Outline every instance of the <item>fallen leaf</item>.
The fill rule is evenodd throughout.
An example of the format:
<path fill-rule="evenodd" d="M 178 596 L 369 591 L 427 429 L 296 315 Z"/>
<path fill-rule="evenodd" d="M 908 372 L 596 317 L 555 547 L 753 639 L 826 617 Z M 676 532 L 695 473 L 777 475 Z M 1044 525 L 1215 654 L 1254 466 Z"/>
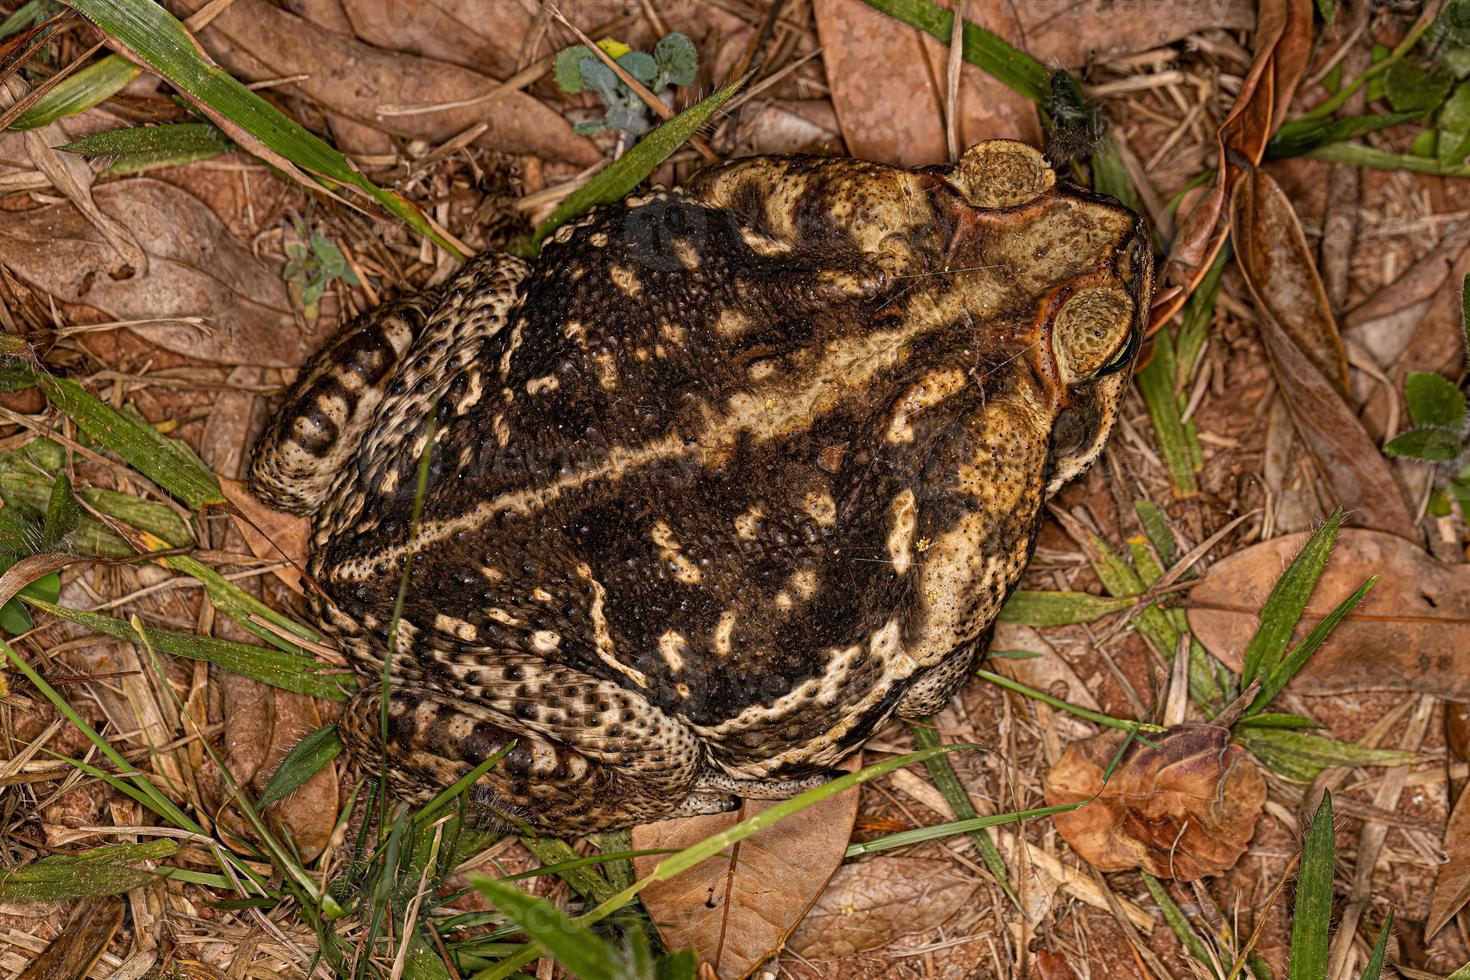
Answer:
<path fill-rule="evenodd" d="M 1053 817 L 1058 831 L 1082 858 L 1103 872 L 1140 868 L 1158 877 L 1190 881 L 1229 870 L 1246 850 L 1265 802 L 1266 786 L 1257 766 L 1243 749 L 1230 743 L 1228 729 L 1202 724 L 1186 724 L 1151 738 L 1153 745 L 1133 744 L 1104 786 L 1103 776 L 1126 736 L 1114 730 L 1070 746 L 1047 776 L 1045 794 L 1050 806 L 1091 800 L 1077 810 Z"/>
<path fill-rule="evenodd" d="M 437 103 L 474 98 L 497 87 L 497 80 L 454 64 L 383 50 L 334 32 L 320 30 L 296 15 L 259 0 L 236 0 L 197 35 L 213 57 L 243 81 L 305 75 L 282 90 L 294 89 L 311 102 L 356 121 L 405 138 L 440 143 L 482 122 L 488 127 L 475 143 L 501 152 L 529 154 L 583 166 L 601 163 L 604 157 L 591 142 L 573 132 L 569 123 L 557 112 L 522 91 L 495 100 L 442 111 L 409 115 L 378 116 L 381 104 Z M 205 5 L 203 0 L 188 0 L 180 5 L 188 14 Z"/>
<path fill-rule="evenodd" d="M 1470 704 L 1455 702 L 1446 702 L 1445 707 L 1444 732 L 1446 747 L 1452 758 L 1461 761 L 1470 761 Z"/>
<path fill-rule="evenodd" d="M 295 591 L 304 595 L 301 574 L 308 556 L 311 531 L 311 518 L 272 510 L 250 494 L 242 482 L 220 477 L 221 488 L 225 496 L 239 511 L 230 517 L 255 557 L 270 561 L 289 560 L 292 564 L 273 569 L 273 574 Z"/>
<path fill-rule="evenodd" d="M 15 980 L 65 980 L 88 977 L 123 921 L 127 903 L 117 895 L 79 901 L 62 932 L 17 976 Z"/>
<path fill-rule="evenodd" d="M 1371 575 L 1380 575 L 1378 583 L 1336 628 L 1287 688 L 1305 695 L 1353 693 L 1369 690 L 1410 691 L 1470 702 L 1470 565 L 1445 565 L 1402 537 L 1370 530 L 1344 529 L 1307 605 L 1294 637 L 1299 640 Z M 1187 614 L 1190 628 L 1211 653 L 1235 670 L 1241 669 L 1243 652 L 1258 623 L 1258 614 L 1278 577 L 1309 536 L 1303 533 L 1280 537 L 1246 548 L 1216 562 L 1189 594 Z"/>
<path fill-rule="evenodd" d="M 1449 818 L 1443 840 L 1443 848 L 1448 857 L 1447 861 L 1439 867 L 1431 893 L 1430 908 L 1425 927 L 1425 939 L 1430 941 L 1470 900 L 1470 792 L 1463 791 Z"/>
<path fill-rule="evenodd" d="M 1311 357 L 1287 323 L 1308 319 L 1303 310 L 1316 302 L 1298 295 L 1322 289 L 1308 254 L 1288 258 L 1287 250 L 1274 250 L 1266 243 L 1290 236 L 1296 217 L 1279 189 L 1264 171 L 1254 170 L 1243 175 L 1236 186 L 1231 209 L 1237 259 L 1257 304 L 1260 332 L 1268 352 L 1275 377 L 1297 429 L 1315 461 L 1324 483 L 1336 502 L 1351 509 L 1362 524 L 1409 538 L 1416 537 L 1415 524 L 1382 453 L 1343 396 L 1345 379 L 1328 380 L 1321 362 L 1336 361 L 1328 356 Z M 1331 322 L 1323 293 L 1319 313 Z M 1296 265 L 1293 273 L 1282 272 L 1287 264 Z"/>
<path fill-rule="evenodd" d="M 1233 108 L 1217 130 L 1218 162 L 1214 183 L 1183 219 L 1181 228 L 1159 277 L 1161 286 L 1153 303 L 1151 332 L 1157 330 L 1177 312 L 1210 267 L 1228 235 L 1228 224 L 1222 222 L 1235 183 L 1242 174 L 1241 159 L 1252 167 L 1260 162 L 1272 135 L 1283 120 L 1292 97 L 1305 72 L 1312 48 L 1313 0 L 1264 0 L 1258 5 L 1254 62 L 1241 84 Z"/>
<path fill-rule="evenodd" d="M 1135 0 L 1132 4 L 1116 2 L 1100 3 L 1096 0 L 1054 0 L 1044 3 L 1012 3 L 1020 27 L 1021 49 L 1044 63 L 1074 67 L 1166 45 L 1202 29 L 1251 30 L 1256 24 L 1256 4 L 1247 0 Z"/>
<path fill-rule="evenodd" d="M 905 936 L 926 932 L 941 926 L 972 900 L 981 882 L 949 860 L 886 856 L 850 863 L 841 867 L 791 937 L 788 948 L 807 961 L 836 959 L 883 947 Z"/>
<path fill-rule="evenodd" d="M 1077 975 L 1066 958 L 1061 954 L 1046 950 L 1038 950 L 1035 954 L 1035 965 L 1039 980 L 1077 980 Z"/>
<path fill-rule="evenodd" d="M 859 794 L 847 791 L 813 805 L 736 844 L 728 852 L 712 857 L 671 880 L 654 882 L 641 893 L 643 903 L 669 949 L 690 948 L 724 980 L 747 977 L 763 962 L 777 954 L 841 865 L 856 816 Z M 635 850 L 687 847 L 776 805 L 773 801 L 746 800 L 737 812 L 669 820 L 633 828 L 632 845 Z M 661 858 L 652 856 L 633 859 L 639 878 L 651 874 Z M 843 768 L 856 769 L 855 758 Z"/>
<path fill-rule="evenodd" d="M 856 157 L 911 167 L 948 161 L 945 123 L 948 46 L 919 29 L 903 24 L 859 0 L 814 0 L 813 8 L 832 100 L 848 151 Z M 961 69 L 959 132 L 961 147 L 992 137 L 1016 138 L 1039 146 L 1041 134 L 1034 103 L 968 62 Z M 970 0 L 965 18 L 1017 44 L 1023 43 L 1010 4 L 994 0 Z"/>
<path fill-rule="evenodd" d="M 150 257 L 148 273 L 118 280 L 97 271 L 111 267 L 114 251 L 97 230 L 68 202 L 16 213 L 9 211 L 0 227 L 0 260 L 21 278 L 65 303 L 91 306 L 120 321 L 141 321 L 129 329 L 162 347 L 200 360 L 229 363 L 246 362 L 268 366 L 295 366 L 305 358 L 311 338 L 303 338 L 292 315 L 286 287 L 278 272 L 233 238 L 212 211 L 187 192 L 153 179 L 134 179 L 98 187 L 92 193 L 99 206 L 132 231 Z M 179 321 L 198 317 L 199 325 Z"/>
<path fill-rule="evenodd" d="M 1262 316 L 1270 317 L 1339 393 L 1346 397 L 1350 391 L 1347 361 L 1338 329 L 1311 251 L 1292 204 L 1268 172 L 1254 168 L 1244 172 L 1236 184 L 1231 200 L 1231 233 L 1238 262 Z"/>

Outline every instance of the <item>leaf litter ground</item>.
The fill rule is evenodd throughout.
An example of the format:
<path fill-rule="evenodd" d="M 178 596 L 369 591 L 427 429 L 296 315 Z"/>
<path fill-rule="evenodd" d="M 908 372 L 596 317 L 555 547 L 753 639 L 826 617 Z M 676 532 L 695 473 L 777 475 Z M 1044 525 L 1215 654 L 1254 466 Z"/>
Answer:
<path fill-rule="evenodd" d="M 1328 788 L 1337 818 L 1337 915 L 1353 927 L 1330 951 L 1332 976 L 1358 976 L 1390 907 L 1399 915 L 1389 959 L 1406 976 L 1444 976 L 1470 959 L 1463 922 L 1423 934 L 1445 851 L 1461 891 L 1470 854 L 1463 806 L 1446 834 L 1451 796 L 1466 777 L 1464 713 L 1445 712 L 1466 672 L 1455 578 L 1465 560 L 1463 521 L 1435 511 L 1436 474 L 1422 464 L 1355 451 L 1325 482 L 1313 461 L 1358 419 L 1371 449 L 1410 424 L 1400 393 L 1411 370 L 1461 376 L 1459 283 L 1470 261 L 1458 232 L 1470 195 L 1460 178 L 1357 167 L 1294 155 L 1264 169 L 1296 214 L 1269 210 L 1270 192 L 1234 198 L 1236 214 L 1268 222 L 1255 245 L 1291 244 L 1298 219 L 1306 251 L 1226 261 L 1211 303 L 1197 303 L 1171 344 L 1174 377 L 1138 390 L 1103 461 L 1056 501 L 1024 589 L 1128 598 L 1239 515 L 1250 515 L 1184 573 L 1161 607 L 1115 606 L 1068 625 L 1004 625 L 993 648 L 1044 656 L 994 659 L 986 667 L 1051 701 L 976 679 L 933 723 L 938 740 L 987 746 L 944 755 L 951 769 L 905 768 L 862 788 L 853 829 L 822 845 L 837 849 L 965 817 L 1044 806 L 1048 776 L 1067 751 L 1105 729 L 1057 702 L 1120 719 L 1179 721 L 1171 643 L 1188 630 L 1228 661 L 1296 548 L 1275 539 L 1314 528 L 1342 501 L 1349 524 L 1300 633 L 1374 573 L 1385 577 L 1272 712 L 1311 718 L 1336 746 L 1277 740 L 1263 773 L 1268 796 L 1243 859 L 1225 874 L 1195 885 L 1092 870 L 1045 819 L 850 857 L 798 926 L 811 895 L 773 891 L 765 907 L 788 950 L 761 969 L 795 977 L 1210 976 L 1261 926 L 1253 950 L 1284 976 L 1294 884 L 1271 902 Z M 289 181 L 246 152 L 149 170 L 143 179 L 87 174 L 91 192 L 67 193 L 45 148 L 128 126 L 200 122 L 147 72 L 93 109 L 49 123 L 40 140 L 0 133 L 0 295 L 6 331 L 38 345 L 47 366 L 195 448 L 211 472 L 237 478 L 271 393 L 332 325 L 394 293 L 444 281 L 456 261 L 417 233 Z M 209 839 L 246 852 L 255 831 L 227 802 L 222 768 L 258 797 L 296 742 L 332 718 L 334 707 L 195 660 L 161 657 L 35 613 L 41 628 L 13 642 L 25 660 L 202 823 L 199 838 L 150 838 L 146 808 L 56 757 L 106 762 L 18 676 L 0 710 L 10 761 L 3 764 L 4 863 L 15 870 L 105 846 L 134 847 L 108 873 L 133 873 L 158 859 L 191 875 L 127 892 L 129 917 L 105 945 L 93 974 L 165 964 L 203 976 L 304 970 L 316 937 L 290 906 L 233 903 Z M 551 54 L 575 41 L 552 18 L 497 4 L 496 30 L 477 28 L 448 0 L 393 27 L 370 0 L 293 14 L 236 1 L 197 36 L 216 61 L 472 248 L 507 247 L 545 219 L 586 179 L 586 168 L 627 146 L 616 134 L 579 138 L 567 122 L 596 118 L 596 100 L 562 95 L 549 77 Z M 1330 27 L 1304 3 L 1155 4 L 1147 17 L 1105 16 L 1080 3 L 1038 22 L 1004 4 L 969 0 L 965 15 L 1043 61 L 1075 68 L 1109 119 L 1108 169 L 1093 163 L 1093 180 L 1132 195 L 1169 243 L 1190 230 L 1169 205 L 1222 163 L 1215 130 L 1249 87 L 1263 37 L 1276 38 L 1273 70 L 1299 80 L 1294 102 L 1264 110 L 1275 121 L 1302 118 L 1330 98 L 1355 115 L 1395 113 L 1439 82 L 1372 66 L 1415 30 L 1418 12 L 1339 2 Z M 941 30 L 921 34 L 854 0 L 783 4 L 562 5 L 572 24 L 645 50 L 672 29 L 692 38 L 702 69 L 681 107 L 753 64 L 759 72 L 701 138 L 718 153 L 847 150 L 919 164 L 982 136 L 1042 133 L 1031 102 L 973 64 L 953 71 Z M 76 563 L 62 570 L 60 604 L 255 648 L 279 648 L 279 633 L 228 616 L 228 594 L 154 565 Z M 41 430 L 54 437 L 78 480 L 170 509 L 144 480 L 93 456 L 94 439 L 23 390 L 4 399 L 13 479 L 56 471 L 21 457 Z M 352 786 L 329 770 L 284 798 L 271 825 L 334 875 L 353 859 Z M 249 546 L 222 514 L 201 518 L 192 556 L 280 610 L 299 609 L 279 554 Z M 0 907 L 0 965 L 15 974 L 65 931 L 71 905 Z M 487 846 L 472 867 L 497 877 L 631 847 L 617 839 L 563 846 L 508 837 Z M 520 880 L 526 891 L 576 915 L 628 883 L 626 861 Z M 1358 137 L 1373 152 L 1401 157 L 1458 133 L 1447 86 L 1428 118 Z M 95 38 L 77 19 L 62 20 L 22 76 L 36 86 L 89 51 Z M 142 294 L 87 216 L 87 200 L 120 217 L 159 291 Z M 1282 344 L 1305 346 L 1307 366 L 1345 359 L 1353 369 L 1336 415 L 1313 410 L 1325 395 Z M 1321 286 L 1281 290 L 1261 274 L 1271 260 L 1319 266 Z M 484 939 L 460 961 L 483 969 L 520 948 L 511 931 Z M 897 724 L 874 737 L 865 762 L 918 748 L 914 731 Z M 726 975 L 736 948 L 728 922 L 698 952 Z M 436 950 L 383 942 L 381 967 L 408 970 Z M 1409 766 L 1368 766 L 1341 745 L 1413 755 Z M 1410 54 L 1432 72 L 1455 72 L 1443 39 Z M 685 146 L 654 177 L 677 182 L 701 163 Z M 1340 98 L 1345 81 L 1373 72 L 1395 83 Z M 644 894 L 654 922 L 692 896 Z M 74 223 L 67 251 L 38 244 L 59 219 Z M 1359 536 L 1408 529 L 1409 539 L 1372 551 Z M 1324 298 L 1342 332 L 1308 334 Z M 453 902 L 469 918 L 493 908 L 472 892 Z M 1381 496 L 1341 500 L 1354 476 Z M 350 920 L 340 934 L 360 941 L 371 923 Z M 1245 144 L 1270 135 L 1247 113 Z M 813 843 L 795 823 L 785 847 Z M 409 893 L 389 903 L 400 925 Z M 84 921 L 112 921 L 99 902 Z"/>

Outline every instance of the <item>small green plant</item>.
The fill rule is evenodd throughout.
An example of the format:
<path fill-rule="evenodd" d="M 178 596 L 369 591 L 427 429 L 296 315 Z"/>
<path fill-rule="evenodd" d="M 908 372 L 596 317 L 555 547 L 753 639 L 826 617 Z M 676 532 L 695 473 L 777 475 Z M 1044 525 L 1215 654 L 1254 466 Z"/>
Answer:
<path fill-rule="evenodd" d="M 559 87 L 568 94 L 589 91 L 597 94 L 607 109 L 603 118 L 577 124 L 574 128 L 580 133 L 589 134 L 612 129 L 640 137 L 651 128 L 648 108 L 635 92 L 586 45 L 564 49 L 556 58 L 554 78 Z M 668 86 L 686 86 L 694 83 L 699 59 L 692 43 L 683 33 L 673 32 L 658 41 L 651 55 L 610 39 L 598 42 L 598 47 L 630 75 L 652 91 L 657 92 Z"/>
<path fill-rule="evenodd" d="M 360 285 L 360 279 L 348 264 L 342 250 L 329 239 L 317 232 L 308 233 L 298 222 L 296 226 L 297 240 L 285 243 L 284 248 L 288 261 L 283 272 L 293 297 L 301 306 L 308 321 L 314 323 L 319 314 L 319 301 L 327 286 L 336 278 L 351 286 Z"/>
<path fill-rule="evenodd" d="M 1466 450 L 1467 428 L 1467 398 L 1463 388 L 1440 374 L 1431 372 L 1411 372 L 1405 380 L 1404 395 L 1412 425 L 1384 445 L 1385 453 L 1441 464 L 1460 463 L 1443 486 L 1435 491 L 1430 503 L 1430 511 L 1440 517 L 1449 513 L 1451 496 L 1459 502 L 1463 511 L 1470 511 L 1470 463 L 1461 462 Z M 1462 314 L 1465 318 L 1467 351 L 1470 351 L 1470 295 L 1465 290 L 1470 284 L 1468 275 L 1462 288 Z"/>

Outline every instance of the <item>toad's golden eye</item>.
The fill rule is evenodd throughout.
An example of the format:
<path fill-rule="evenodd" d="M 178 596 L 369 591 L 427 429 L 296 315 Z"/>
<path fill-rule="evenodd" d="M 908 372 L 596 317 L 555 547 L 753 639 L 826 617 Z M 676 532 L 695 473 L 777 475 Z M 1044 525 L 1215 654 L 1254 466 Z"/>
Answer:
<path fill-rule="evenodd" d="M 1057 313 L 1052 328 L 1051 341 L 1063 384 L 1071 385 L 1121 369 L 1129 364 L 1137 347 L 1133 322 L 1135 309 L 1132 297 L 1118 285 L 1083 288 L 1068 298 Z"/>

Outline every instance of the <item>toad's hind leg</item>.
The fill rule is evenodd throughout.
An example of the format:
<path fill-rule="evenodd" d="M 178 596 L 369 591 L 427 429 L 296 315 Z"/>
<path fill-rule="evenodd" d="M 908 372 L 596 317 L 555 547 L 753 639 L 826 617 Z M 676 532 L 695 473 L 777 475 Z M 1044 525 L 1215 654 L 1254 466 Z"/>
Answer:
<path fill-rule="evenodd" d="M 385 303 L 348 323 L 306 364 L 257 446 L 250 474 L 250 488 L 257 497 L 279 510 L 302 514 L 316 513 L 336 480 L 349 470 L 365 441 L 375 430 L 384 436 L 383 418 L 420 425 L 431 401 L 453 378 L 455 367 L 476 359 L 483 343 L 502 328 L 528 267 L 521 259 L 487 251 L 470 260 L 446 285 Z"/>
<path fill-rule="evenodd" d="M 625 738 L 616 726 L 590 725 L 581 710 L 596 712 L 610 700 L 631 695 L 586 677 L 583 691 L 564 697 L 561 710 L 548 711 L 542 703 L 527 704 L 525 711 L 505 713 L 477 700 L 454 698 L 424 687 L 396 686 L 389 700 L 386 775 L 394 795 L 421 806 L 514 740 L 511 752 L 471 786 L 469 796 L 477 823 L 566 837 L 679 815 L 732 809 L 734 800 L 709 798 L 694 791 L 694 777 L 702 754 L 684 725 L 649 706 L 635 705 L 642 718 L 627 727 Z M 378 687 L 360 692 L 346 707 L 339 727 L 352 760 L 370 772 L 382 759 Z M 566 693 L 573 685 L 559 678 L 554 690 Z M 620 715 L 615 704 L 601 716 Z"/>

